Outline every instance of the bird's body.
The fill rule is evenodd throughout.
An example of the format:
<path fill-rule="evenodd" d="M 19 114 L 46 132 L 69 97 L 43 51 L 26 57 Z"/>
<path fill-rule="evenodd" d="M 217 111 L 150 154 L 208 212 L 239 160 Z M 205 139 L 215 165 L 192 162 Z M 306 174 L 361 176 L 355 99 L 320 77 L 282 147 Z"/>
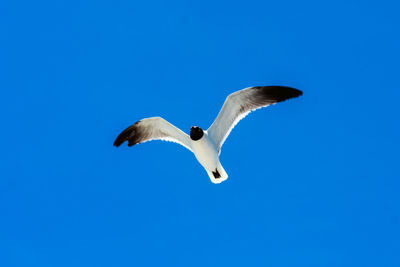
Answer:
<path fill-rule="evenodd" d="M 219 183 L 226 180 L 228 177 L 219 160 L 218 149 L 211 137 L 208 135 L 207 131 L 204 131 L 204 134 L 200 140 L 194 141 L 192 139 L 192 146 L 193 152 L 196 158 L 199 162 L 206 170 L 210 178 L 213 183 Z"/>
<path fill-rule="evenodd" d="M 191 127 L 190 136 L 160 117 L 153 117 L 140 120 L 123 131 L 117 138 L 114 143 L 115 146 L 120 146 L 123 142 L 128 141 L 128 146 L 132 146 L 136 144 L 156 139 L 160 140 L 176 142 L 182 145 L 194 153 L 195 157 L 208 173 L 210 180 L 214 183 L 220 183 L 228 178 L 227 174 L 219 161 L 219 155 L 221 151 L 221 147 L 235 125 L 243 118 L 252 111 L 264 107 L 295 97 L 300 96 L 302 92 L 293 88 L 281 86 L 258 86 L 244 89 L 231 94 L 227 98 L 217 117 L 209 129 L 204 130 L 197 126 Z"/>

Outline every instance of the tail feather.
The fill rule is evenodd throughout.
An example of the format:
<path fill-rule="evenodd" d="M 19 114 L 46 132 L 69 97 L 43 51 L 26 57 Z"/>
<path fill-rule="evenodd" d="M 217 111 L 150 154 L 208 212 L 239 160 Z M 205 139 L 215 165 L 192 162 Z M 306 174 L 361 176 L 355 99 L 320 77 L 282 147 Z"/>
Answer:
<path fill-rule="evenodd" d="M 215 170 L 210 171 L 206 170 L 209 176 L 211 181 L 216 184 L 218 184 L 224 181 L 228 178 L 228 176 L 223 167 L 222 167 L 220 163 Z"/>

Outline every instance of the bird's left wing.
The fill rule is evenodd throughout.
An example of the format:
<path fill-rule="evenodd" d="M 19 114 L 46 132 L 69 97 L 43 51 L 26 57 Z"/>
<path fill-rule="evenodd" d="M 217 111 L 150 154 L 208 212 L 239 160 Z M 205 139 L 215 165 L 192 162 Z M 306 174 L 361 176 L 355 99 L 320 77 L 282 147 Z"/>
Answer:
<path fill-rule="evenodd" d="M 295 97 L 302 95 L 301 91 L 293 88 L 282 86 L 257 86 L 255 87 L 249 87 L 231 94 L 226 99 L 216 119 L 207 131 L 214 141 L 217 147 L 219 152 L 224 142 L 233 128 L 238 122 L 252 111 L 264 107 Z"/>
<path fill-rule="evenodd" d="M 177 143 L 183 146 L 192 151 L 191 144 L 191 140 L 189 136 L 179 129 L 167 121 L 160 117 L 152 117 L 150 118 L 142 119 L 129 127 L 122 132 L 116 139 L 113 145 L 117 147 L 126 141 L 128 141 L 128 146 L 131 146 L 148 141 L 154 140 L 158 140 L 169 141 Z"/>

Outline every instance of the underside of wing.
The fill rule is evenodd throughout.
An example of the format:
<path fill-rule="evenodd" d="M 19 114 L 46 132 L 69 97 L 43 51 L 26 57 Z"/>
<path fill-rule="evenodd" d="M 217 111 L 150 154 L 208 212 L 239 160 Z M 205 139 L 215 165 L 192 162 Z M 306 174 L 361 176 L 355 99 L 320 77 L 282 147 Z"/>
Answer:
<path fill-rule="evenodd" d="M 219 152 L 224 142 L 235 125 L 243 118 L 252 111 L 264 107 L 295 97 L 302 95 L 301 91 L 293 88 L 282 86 L 258 86 L 254 87 L 249 87 L 231 94 L 227 98 L 216 119 L 207 131 L 217 145 Z"/>
<path fill-rule="evenodd" d="M 127 140 L 128 142 L 128 146 L 133 146 L 133 145 L 153 140 L 158 140 L 169 141 L 177 143 L 183 146 L 192 151 L 190 137 L 182 131 L 162 118 L 160 117 L 152 117 L 150 118 L 143 119 L 130 126 L 126 129 L 118 136 L 114 142 L 114 146 L 118 147 Z"/>

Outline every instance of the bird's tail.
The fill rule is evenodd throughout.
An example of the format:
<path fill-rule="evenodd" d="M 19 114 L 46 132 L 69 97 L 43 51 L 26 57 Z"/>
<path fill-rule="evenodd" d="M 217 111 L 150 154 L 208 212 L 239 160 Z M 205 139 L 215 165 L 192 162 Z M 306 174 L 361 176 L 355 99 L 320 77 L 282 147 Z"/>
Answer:
<path fill-rule="evenodd" d="M 221 164 L 219 162 L 218 167 L 213 170 L 209 171 L 210 170 L 206 170 L 209 176 L 211 181 L 216 184 L 218 184 L 224 181 L 228 178 L 228 176 Z"/>

